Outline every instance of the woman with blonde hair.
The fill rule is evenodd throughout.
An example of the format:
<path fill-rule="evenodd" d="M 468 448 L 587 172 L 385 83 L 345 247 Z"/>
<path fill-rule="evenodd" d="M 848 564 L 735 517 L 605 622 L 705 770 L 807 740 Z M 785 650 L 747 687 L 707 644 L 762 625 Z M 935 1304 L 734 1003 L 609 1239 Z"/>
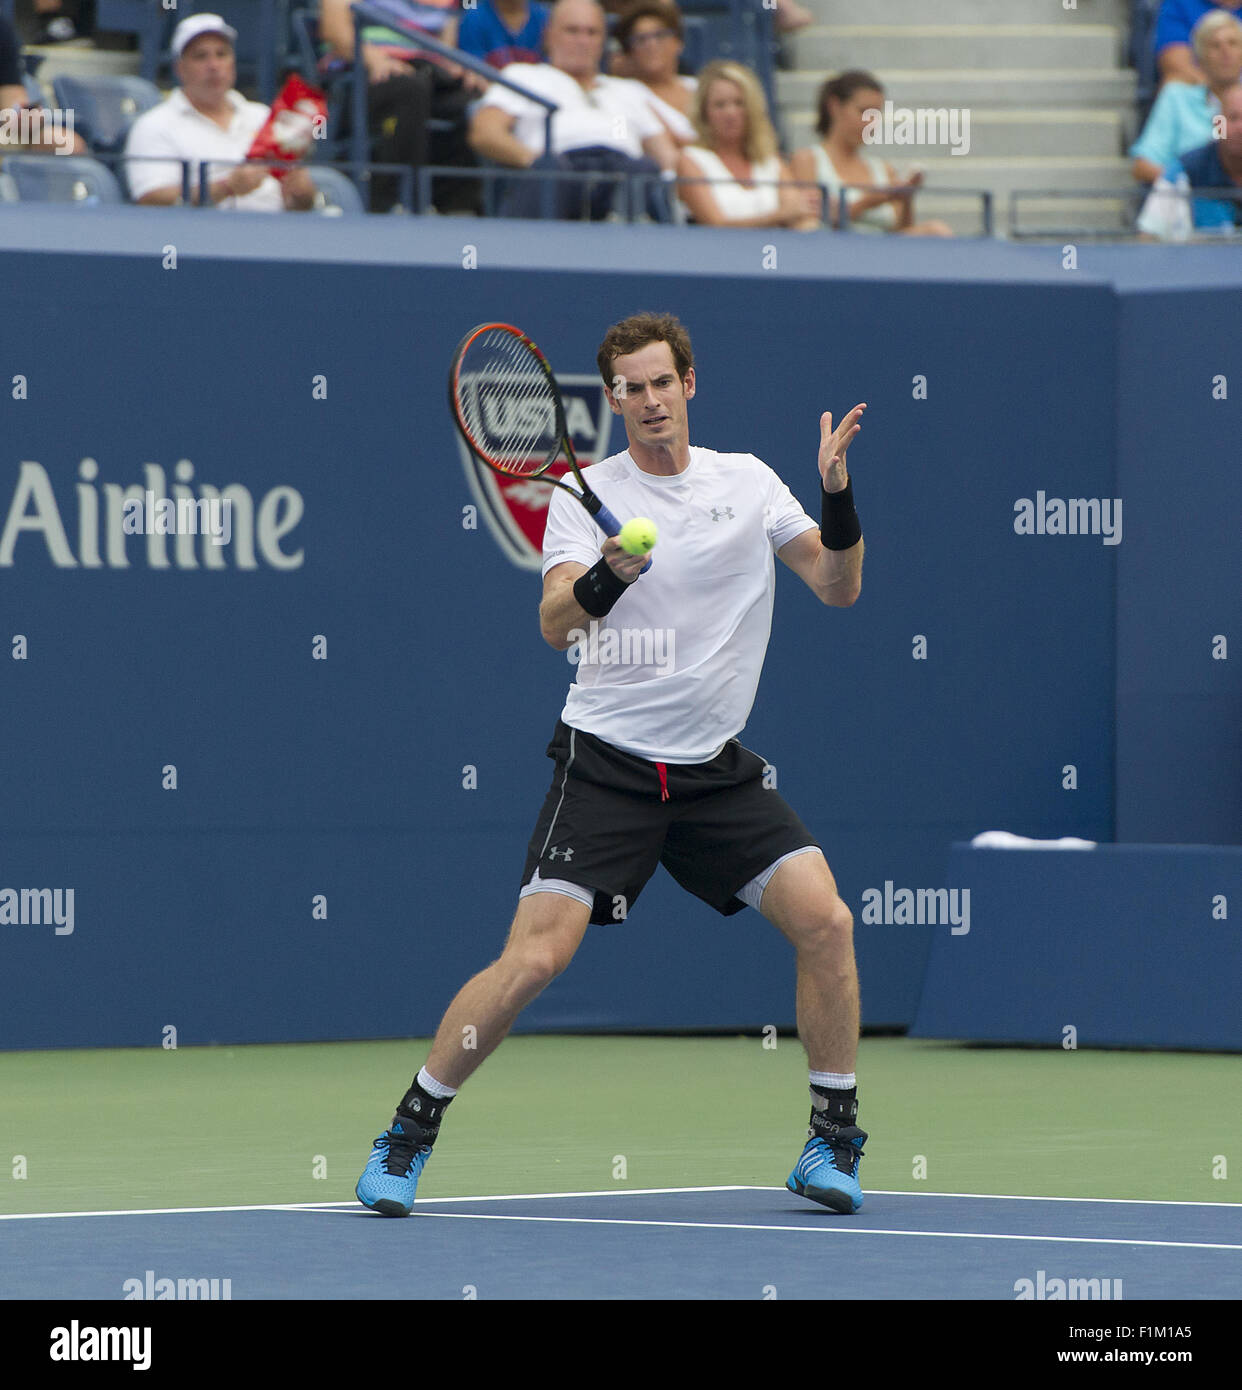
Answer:
<path fill-rule="evenodd" d="M 693 116 L 700 143 L 683 149 L 678 166 L 678 197 L 696 224 L 742 227 L 782 226 L 807 231 L 820 226 L 820 195 L 814 187 L 798 188 L 781 156 L 760 82 L 751 70 L 733 61 L 714 61 L 700 71 Z"/>

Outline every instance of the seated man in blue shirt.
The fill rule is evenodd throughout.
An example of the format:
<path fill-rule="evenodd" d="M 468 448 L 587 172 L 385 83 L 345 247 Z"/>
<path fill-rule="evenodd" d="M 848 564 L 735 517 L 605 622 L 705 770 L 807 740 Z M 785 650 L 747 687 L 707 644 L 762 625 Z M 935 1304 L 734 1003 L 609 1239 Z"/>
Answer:
<path fill-rule="evenodd" d="M 1137 180 L 1151 184 L 1174 159 L 1214 138 L 1213 120 L 1220 112 L 1220 97 L 1242 78 L 1242 20 L 1222 10 L 1212 10 L 1196 24 L 1191 36 L 1193 49 L 1206 81 L 1195 86 L 1176 80 L 1164 84 L 1138 139 L 1131 147 L 1132 171 Z"/>
<path fill-rule="evenodd" d="M 481 0 L 474 6 L 462 10 L 456 47 L 498 69 L 515 62 L 543 63 L 544 59 L 542 44 L 550 7 L 535 0 Z"/>
<path fill-rule="evenodd" d="M 1191 32 L 1198 21 L 1213 10 L 1221 10 L 1232 13 L 1242 10 L 1242 0 L 1162 0 L 1153 43 L 1161 82 L 1177 81 L 1200 85 L 1205 77 L 1196 65 L 1191 46 Z"/>
<path fill-rule="evenodd" d="M 1191 200 L 1191 215 L 1194 231 L 1210 234 L 1229 234 L 1242 225 L 1242 85 L 1234 85 L 1222 98 L 1222 112 L 1225 122 L 1225 136 L 1180 156 L 1167 167 L 1144 205 L 1137 224 L 1139 232 L 1165 239 L 1178 239 L 1174 227 L 1181 212 L 1178 206 L 1182 199 L 1171 186 L 1183 178 L 1193 190 L 1221 189 L 1237 194 L 1236 198 L 1196 197 Z"/>

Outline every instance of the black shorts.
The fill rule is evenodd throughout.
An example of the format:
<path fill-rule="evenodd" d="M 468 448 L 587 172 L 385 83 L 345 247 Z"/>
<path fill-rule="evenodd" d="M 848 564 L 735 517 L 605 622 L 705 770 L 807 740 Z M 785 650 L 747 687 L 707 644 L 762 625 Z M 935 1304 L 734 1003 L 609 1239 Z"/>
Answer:
<path fill-rule="evenodd" d="M 726 916 L 746 906 L 735 894 L 780 857 L 819 844 L 775 789 L 764 786 L 765 761 L 733 738 L 711 762 L 690 765 L 662 764 L 635 757 L 559 720 L 546 754 L 558 764 L 528 847 L 521 885 L 529 884 L 537 868 L 542 879 L 558 879 L 595 891 L 591 922 L 601 924 L 622 921 L 661 862 L 681 886 Z"/>

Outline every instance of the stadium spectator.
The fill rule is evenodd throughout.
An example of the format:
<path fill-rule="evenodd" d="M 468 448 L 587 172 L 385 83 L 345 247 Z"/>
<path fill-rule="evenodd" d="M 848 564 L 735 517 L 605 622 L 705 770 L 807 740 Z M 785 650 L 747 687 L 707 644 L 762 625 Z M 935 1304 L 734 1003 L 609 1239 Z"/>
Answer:
<path fill-rule="evenodd" d="M 247 100 L 234 89 L 236 74 L 234 46 L 238 33 L 217 14 L 199 13 L 182 20 L 174 30 L 171 46 L 178 85 L 161 104 L 138 117 L 131 128 L 126 145 L 125 173 L 133 201 L 149 205 L 174 205 L 182 199 L 182 169 L 179 163 L 148 162 L 153 159 L 190 162 L 190 200 L 199 201 L 199 171 L 203 162 L 209 166 L 208 196 L 217 207 L 254 211 L 306 210 L 313 205 L 315 189 L 305 169 L 292 169 L 278 182 L 265 165 L 243 165 L 256 134 L 269 117 L 268 105 Z M 211 163 L 224 168 L 219 177 L 212 177 Z"/>
<path fill-rule="evenodd" d="M 32 17 L 36 26 L 33 34 L 29 34 L 28 42 L 42 46 L 71 41 L 77 38 L 89 36 L 93 31 L 93 3 L 84 3 L 80 0 L 34 0 Z"/>
<path fill-rule="evenodd" d="M 853 231 L 893 232 L 911 235 L 952 236 L 952 231 L 942 220 L 914 221 L 913 199 L 924 178 L 921 171 L 912 172 L 902 183 L 893 167 L 875 156 L 861 152 L 868 113 L 883 107 L 884 91 L 874 75 L 853 69 L 823 82 L 818 98 L 816 130 L 822 138 L 818 144 L 796 151 L 790 162 L 794 179 L 815 182 L 827 189 L 835 207 L 843 191 Z"/>
<path fill-rule="evenodd" d="M 397 30 L 367 25 L 362 31 L 363 59 L 368 75 L 368 112 L 373 162 L 408 165 L 416 169 L 428 163 L 440 166 L 474 167 L 475 162 L 467 140 L 468 105 L 487 88 L 486 80 L 417 46 L 415 41 Z M 321 0 L 320 36 L 327 55 L 353 63 L 355 35 L 349 0 Z M 411 16 L 418 26 L 450 46 L 456 47 L 459 16 L 457 0 L 420 0 Z M 436 208 L 443 212 L 478 212 L 478 189 L 473 178 L 437 179 L 432 193 Z M 379 176 L 373 181 L 372 210 L 388 211 L 398 203 L 401 181 L 395 176 Z M 352 127 L 352 103 L 346 102 L 341 131 L 347 135 Z M 428 128 L 432 117 L 447 124 L 443 131 Z"/>
<path fill-rule="evenodd" d="M 678 148 L 653 111 L 648 90 L 638 82 L 604 75 L 599 70 L 606 37 L 605 13 L 596 0 L 556 0 L 545 35 L 546 64 L 510 64 L 502 75 L 558 104 L 552 123 L 551 154 L 544 154 L 545 108 L 495 83 L 474 112 L 470 139 L 476 151 L 483 157 L 512 168 L 652 174 L 675 169 Z M 541 204 L 538 179 L 520 179 L 505 191 L 501 212 L 509 216 L 538 216 Z M 581 206 L 583 190 L 571 180 L 556 181 L 556 215 L 569 218 Z M 594 220 L 614 212 L 613 188 L 603 181 L 591 195 L 590 216 Z M 649 182 L 645 214 L 655 220 L 670 220 L 665 190 Z"/>
<path fill-rule="evenodd" d="M 85 154 L 89 152 L 81 137 L 72 132 L 66 122 L 57 123 L 45 110 L 32 104 L 23 79 L 23 65 L 18 35 L 7 19 L 0 14 L 0 149 L 9 151 L 21 149 L 34 153 Z"/>
<path fill-rule="evenodd" d="M 1242 77 L 1242 21 L 1220 9 L 1211 11 L 1198 21 L 1191 35 L 1193 52 L 1206 81 L 1193 85 L 1178 80 L 1164 83 L 1140 136 L 1130 149 L 1134 178 L 1150 185 L 1177 156 L 1199 147 L 1214 137 L 1213 120 L 1220 110 L 1220 97 Z"/>
<path fill-rule="evenodd" d="M 613 72 L 638 80 L 648 88 L 653 98 L 653 108 L 678 145 L 693 145 L 698 137 L 693 121 L 694 100 L 697 87 L 696 78 L 679 74 L 679 63 L 684 47 L 684 24 L 678 8 L 665 0 L 640 0 L 621 16 L 613 34 L 620 47 L 625 66 Z"/>
<path fill-rule="evenodd" d="M 700 74 L 694 117 L 700 142 L 682 151 L 678 169 L 680 179 L 712 181 L 679 183 L 678 196 L 696 224 L 745 227 L 787 227 L 802 231 L 821 227 L 821 199 L 815 187 L 797 187 L 778 150 L 778 144 L 759 81 L 747 67 L 726 60 L 707 64 Z"/>
<path fill-rule="evenodd" d="M 1192 230 L 1209 234 L 1233 234 L 1242 224 L 1242 85 L 1234 85 L 1223 94 L 1221 102 L 1225 125 L 1224 138 L 1210 141 L 1172 161 L 1156 182 L 1138 217 L 1138 231 L 1146 236 L 1166 240 L 1181 239 Z M 1237 194 L 1238 198 L 1191 198 L 1188 217 L 1186 203 L 1190 190 L 1222 189 Z"/>
<path fill-rule="evenodd" d="M 1205 74 L 1197 65 L 1191 37 L 1194 26 L 1206 15 L 1218 11 L 1235 14 L 1242 9 L 1242 0 L 1162 0 L 1153 42 L 1160 82 L 1177 81 L 1199 86 L 1205 82 Z"/>
<path fill-rule="evenodd" d="M 456 47 L 499 70 L 512 63 L 543 63 L 543 37 L 549 14 L 549 5 L 532 0 L 479 0 L 477 4 L 463 10 L 458 31 Z"/>

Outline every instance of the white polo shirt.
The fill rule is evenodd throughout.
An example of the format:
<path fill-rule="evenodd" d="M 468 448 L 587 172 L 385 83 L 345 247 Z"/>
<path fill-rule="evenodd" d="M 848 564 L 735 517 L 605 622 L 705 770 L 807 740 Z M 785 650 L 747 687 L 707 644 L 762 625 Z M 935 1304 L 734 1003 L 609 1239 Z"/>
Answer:
<path fill-rule="evenodd" d="M 208 178 L 213 182 L 225 176 L 237 161 L 244 160 L 256 134 L 269 117 L 269 106 L 247 100 L 234 89 L 227 97 L 234 113 L 227 131 L 195 108 L 178 87 L 159 105 L 137 118 L 130 131 L 124 153 L 148 158 L 123 165 L 133 201 L 156 188 L 181 183 L 181 165 L 147 162 L 151 157 L 191 160 L 191 189 L 197 189 L 200 162 L 224 161 L 216 167 L 209 167 Z M 218 208 L 268 212 L 285 210 L 280 182 L 269 175 L 251 192 L 239 198 L 230 197 L 217 204 Z"/>
<path fill-rule="evenodd" d="M 636 516 L 649 516 L 659 528 L 652 568 L 637 579 L 577 646 L 577 674 L 560 717 L 569 724 L 641 758 L 675 764 L 708 762 L 744 727 L 755 697 L 770 634 L 775 585 L 774 553 L 796 536 L 818 527 L 771 468 L 754 456 L 691 447 L 689 467 L 676 476 L 657 476 L 640 471 L 627 450 L 582 470 L 591 487 L 621 522 Z M 568 560 L 592 567 L 600 557 L 603 534 L 578 501 L 556 488 L 550 501 L 544 541 L 543 573 Z"/>
<path fill-rule="evenodd" d="M 643 141 L 665 130 L 651 108 L 651 94 L 640 82 L 599 74 L 590 90 L 584 89 L 574 77 L 548 64 L 512 63 L 501 70 L 503 76 L 557 103 L 558 109 L 553 118 L 552 153 L 597 146 L 612 148 L 637 159 L 644 156 Z M 516 118 L 512 133 L 516 139 L 538 155 L 544 152 L 545 108 L 494 82 L 481 99 L 480 107 L 497 107 Z"/>

